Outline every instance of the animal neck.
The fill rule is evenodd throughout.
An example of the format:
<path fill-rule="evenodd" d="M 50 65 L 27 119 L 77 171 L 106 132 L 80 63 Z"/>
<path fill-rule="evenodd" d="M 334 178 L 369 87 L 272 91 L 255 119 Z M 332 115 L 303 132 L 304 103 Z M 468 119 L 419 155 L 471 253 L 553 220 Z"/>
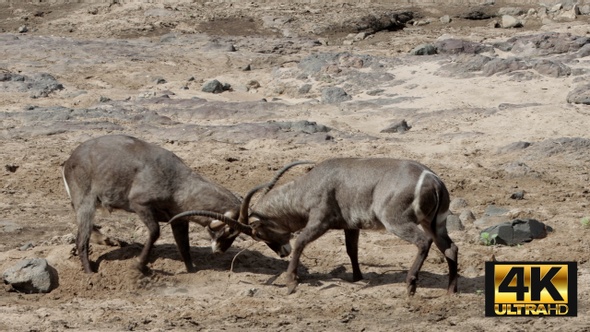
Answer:
<path fill-rule="evenodd" d="M 259 200 L 253 208 L 259 214 L 270 220 L 280 221 L 280 224 L 286 228 L 284 229 L 293 232 L 302 229 L 307 223 L 309 215 L 308 211 L 302 204 L 302 197 L 295 189 L 292 181 L 278 188 L 273 189 Z"/>
<path fill-rule="evenodd" d="M 235 210 L 241 203 L 240 199 L 230 191 L 194 173 L 190 178 L 180 185 L 182 189 L 178 191 L 177 203 L 182 211 L 195 210 L 205 210 L 220 213 L 224 213 L 231 210 Z"/>

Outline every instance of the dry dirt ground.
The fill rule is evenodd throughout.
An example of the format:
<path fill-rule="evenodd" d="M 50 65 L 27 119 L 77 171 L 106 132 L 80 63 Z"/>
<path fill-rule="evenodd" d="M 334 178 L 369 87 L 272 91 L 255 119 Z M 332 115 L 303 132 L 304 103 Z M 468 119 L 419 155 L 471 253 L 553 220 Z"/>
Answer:
<path fill-rule="evenodd" d="M 588 215 L 590 152 L 588 145 L 570 146 L 559 138 L 588 138 L 589 106 L 566 103 L 566 95 L 587 78 L 588 58 L 581 58 L 575 64 L 579 74 L 559 77 L 535 75 L 524 81 L 507 75 L 457 77 L 439 74 L 442 65 L 454 62 L 453 57 L 417 57 L 406 54 L 415 46 L 448 34 L 471 41 L 507 40 L 510 36 L 556 31 L 586 36 L 590 33 L 584 16 L 572 22 L 534 23 L 512 30 L 491 28 L 492 20 L 470 21 L 457 18 L 443 26 L 437 17 L 461 13 L 466 7 L 409 8 L 425 18 L 434 18 L 431 24 L 377 32 L 364 40 L 346 44 L 347 29 L 323 29 L 323 24 L 380 8 L 367 5 L 258 5 L 246 2 L 242 5 L 223 3 L 167 5 L 157 4 L 46 5 L 0 4 L 0 74 L 51 74 L 64 88 L 48 93 L 34 92 L 35 86 L 15 87 L 3 81 L 0 102 L 1 124 L 0 241 L 0 272 L 24 258 L 44 257 L 59 272 L 59 287 L 48 294 L 0 293 L 0 330 L 11 331 L 162 331 L 166 330 L 379 331 L 421 331 L 434 329 L 448 331 L 589 331 L 590 229 L 579 221 Z M 186 274 L 168 227 L 163 227 L 146 276 L 132 269 L 147 232 L 135 214 L 99 212 L 97 222 L 108 235 L 132 244 L 123 248 L 92 245 L 91 259 L 99 262 L 98 274 L 84 275 L 70 239 L 76 229 L 73 212 L 62 184 L 60 166 L 76 146 L 90 137 L 125 132 L 174 151 L 199 173 L 241 194 L 272 176 L 274 171 L 290 161 L 348 156 L 411 158 L 430 166 L 446 183 L 453 199 L 463 198 L 468 208 L 480 219 L 491 204 L 509 209 L 508 217 L 536 218 L 555 229 L 547 238 L 514 247 L 482 246 L 478 240 L 480 230 L 472 223 L 450 234 L 460 249 L 459 294 L 446 296 L 447 268 L 441 254 L 434 248 L 421 271 L 417 295 L 406 298 L 405 275 L 416 253 L 415 247 L 390 234 L 366 231 L 361 234 L 360 259 L 365 280 L 351 284 L 352 274 L 341 231 L 331 231 L 306 249 L 299 272 L 302 281 L 294 294 L 287 296 L 283 274 L 289 262 L 248 237 L 240 237 L 226 254 L 212 255 L 205 230 L 196 225 L 191 228 L 192 253 L 199 272 Z M 578 318 L 484 318 L 484 263 L 494 255 L 497 260 L 578 261 Z M 377 56 L 386 66 L 393 80 L 380 86 L 353 85 L 326 74 L 323 81 L 297 76 L 298 63 L 310 54 L 349 52 L 352 57 Z M 333 128 L 328 134 L 270 128 L 273 122 L 309 120 Z M 334 83 L 349 89 L 352 101 L 333 104 L 322 103 L 320 88 Z M 234 88 L 219 94 L 201 92 L 202 83 L 215 78 Z M 385 126 L 405 118 L 413 127 L 405 134 L 380 132 Z M 501 148 L 518 141 L 532 142 L 538 149 L 498 152 Z M 298 94 L 295 81 L 310 82 L 311 91 Z M 525 190 L 524 200 L 509 199 L 513 191 Z M 286 178 L 298 176 L 303 170 L 294 170 Z M 25 34 L 16 32 L 21 25 L 29 29 Z M 227 45 L 235 45 L 236 52 L 226 52 Z"/>

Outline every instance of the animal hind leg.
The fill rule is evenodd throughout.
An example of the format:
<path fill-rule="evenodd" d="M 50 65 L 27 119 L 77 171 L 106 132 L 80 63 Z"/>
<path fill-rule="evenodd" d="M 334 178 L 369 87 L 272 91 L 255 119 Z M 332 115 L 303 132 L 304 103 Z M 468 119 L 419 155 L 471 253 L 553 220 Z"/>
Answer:
<path fill-rule="evenodd" d="M 94 202 L 88 199 L 79 204 L 76 209 L 76 215 L 78 227 L 76 241 L 76 246 L 83 268 L 86 273 L 93 273 L 94 271 L 89 260 L 89 242 L 93 226 L 93 221 L 95 213 L 95 209 Z"/>
<path fill-rule="evenodd" d="M 416 257 L 411 267 L 408 271 L 406 279 L 407 287 L 407 292 L 409 296 L 413 296 L 416 290 L 418 278 L 418 274 L 423 264 L 427 257 L 433 241 L 432 238 L 419 228 L 412 218 L 405 215 L 396 219 L 395 222 L 389 225 L 388 230 L 403 239 L 417 246 L 418 250 Z"/>
<path fill-rule="evenodd" d="M 435 244 L 445 257 L 448 265 L 449 272 L 449 276 L 448 293 L 452 294 L 457 292 L 458 266 L 458 248 L 456 245 L 448 235 L 445 223 L 441 224 L 437 224 L 436 234 L 433 235 Z"/>

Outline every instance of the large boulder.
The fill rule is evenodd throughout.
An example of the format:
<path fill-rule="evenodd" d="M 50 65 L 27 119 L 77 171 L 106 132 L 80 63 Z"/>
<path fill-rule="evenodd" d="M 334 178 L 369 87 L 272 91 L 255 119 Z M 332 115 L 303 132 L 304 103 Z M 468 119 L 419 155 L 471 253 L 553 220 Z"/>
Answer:
<path fill-rule="evenodd" d="M 20 261 L 16 264 L 8 269 L 3 274 L 4 283 L 10 285 L 13 290 L 29 294 L 34 293 L 46 293 L 50 292 L 58 286 L 58 275 L 56 270 L 48 264 L 46 260 L 42 258 L 35 258 L 33 259 L 25 259 Z"/>
<path fill-rule="evenodd" d="M 487 234 L 484 238 L 493 239 L 493 244 L 511 245 L 516 245 L 531 241 L 534 239 L 540 239 L 546 237 L 549 230 L 545 224 L 534 219 L 514 219 L 514 220 L 489 227 L 481 231 L 480 238 L 483 233 Z"/>

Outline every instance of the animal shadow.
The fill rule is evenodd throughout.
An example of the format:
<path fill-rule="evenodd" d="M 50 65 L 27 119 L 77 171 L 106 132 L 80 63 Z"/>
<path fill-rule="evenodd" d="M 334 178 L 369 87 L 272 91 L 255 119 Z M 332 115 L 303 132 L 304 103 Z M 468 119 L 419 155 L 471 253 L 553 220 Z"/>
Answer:
<path fill-rule="evenodd" d="M 298 270 L 299 282 L 306 284 L 312 287 L 325 287 L 325 282 L 338 280 L 353 283 L 353 276 L 351 267 L 343 265 L 337 267 L 327 273 L 309 273 L 307 269 L 300 265 Z M 358 282 L 363 282 L 363 288 L 367 288 L 386 285 L 405 285 L 408 270 L 402 269 L 394 269 L 393 266 L 383 265 L 379 265 L 385 270 L 382 272 L 363 272 L 363 279 Z M 447 290 L 448 276 L 446 273 L 442 274 L 433 273 L 425 270 L 421 270 L 418 275 L 418 292 L 420 288 Z M 479 294 L 485 289 L 485 276 L 470 277 L 462 276 L 459 270 L 458 285 L 458 293 Z M 361 270 L 363 270 L 363 264 L 361 264 Z"/>
<path fill-rule="evenodd" d="M 233 273 L 242 273 L 247 272 L 265 274 L 275 274 L 277 268 L 287 269 L 288 262 L 278 258 L 269 257 L 258 251 L 248 249 L 230 248 L 224 253 L 213 253 L 210 247 L 203 247 L 191 246 L 191 255 L 193 263 L 197 270 L 227 271 L 231 269 Z M 135 260 L 140 254 L 144 244 L 135 242 L 122 247 L 114 247 L 114 249 L 100 255 L 94 264 L 93 269 L 97 272 L 101 264 L 105 261 L 114 261 Z M 148 268 L 141 272 L 147 275 L 153 273 L 155 266 L 158 266 L 158 261 L 166 259 L 175 260 L 181 263 L 183 270 L 184 265 L 181 257 L 175 244 L 160 244 L 153 247 L 149 257 Z M 158 270 L 158 272 L 169 274 L 174 271 L 164 271 Z"/>

